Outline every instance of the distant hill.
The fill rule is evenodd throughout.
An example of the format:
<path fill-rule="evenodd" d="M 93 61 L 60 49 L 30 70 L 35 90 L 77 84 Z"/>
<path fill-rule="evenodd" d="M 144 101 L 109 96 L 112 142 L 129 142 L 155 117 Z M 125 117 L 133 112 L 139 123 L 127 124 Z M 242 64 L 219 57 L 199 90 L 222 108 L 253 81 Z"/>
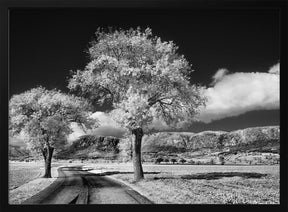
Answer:
<path fill-rule="evenodd" d="M 224 148 L 228 148 L 239 151 L 254 150 L 273 152 L 279 152 L 279 145 L 280 133 L 279 126 L 271 126 L 267 127 L 260 127 L 248 128 L 234 131 L 230 132 L 220 131 L 206 131 L 198 133 L 178 132 L 161 132 L 146 136 L 144 138 L 142 150 L 144 152 L 151 152 L 168 151 L 175 152 L 196 151 L 205 149 L 216 150 L 220 150 Z"/>
<path fill-rule="evenodd" d="M 114 159 L 116 158 L 119 151 L 118 147 L 119 139 L 111 136 L 103 137 L 104 136 L 90 135 L 83 135 L 73 142 L 71 146 L 70 146 L 65 150 L 58 152 L 54 157 L 58 159 L 100 159 L 98 158 L 105 159 Z"/>
<path fill-rule="evenodd" d="M 219 131 L 206 131 L 198 133 L 178 132 L 161 132 L 146 136 L 145 135 L 142 148 L 143 156 L 148 162 L 158 157 L 168 158 L 175 157 L 179 158 L 180 157 L 188 159 L 209 157 L 214 156 L 214 157 L 221 155 L 226 156 L 238 154 L 242 154 L 252 152 L 256 155 L 256 153 L 261 154 L 279 155 L 280 149 L 280 131 L 279 126 L 270 126 L 266 127 L 260 127 L 248 128 L 231 132 Z"/>

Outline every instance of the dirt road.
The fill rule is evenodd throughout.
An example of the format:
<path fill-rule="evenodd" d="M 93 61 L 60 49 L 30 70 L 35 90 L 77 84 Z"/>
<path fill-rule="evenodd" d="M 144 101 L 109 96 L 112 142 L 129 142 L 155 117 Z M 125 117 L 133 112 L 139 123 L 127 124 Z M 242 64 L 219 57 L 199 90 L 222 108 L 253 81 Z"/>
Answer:
<path fill-rule="evenodd" d="M 75 166 L 71 167 L 62 167 L 58 169 L 59 175 L 58 179 L 50 186 L 22 203 L 25 204 L 152 204 L 152 202 L 135 191 L 129 187 L 119 183 L 107 177 L 96 174 L 91 173 L 85 170 L 83 170 L 81 166 Z"/>

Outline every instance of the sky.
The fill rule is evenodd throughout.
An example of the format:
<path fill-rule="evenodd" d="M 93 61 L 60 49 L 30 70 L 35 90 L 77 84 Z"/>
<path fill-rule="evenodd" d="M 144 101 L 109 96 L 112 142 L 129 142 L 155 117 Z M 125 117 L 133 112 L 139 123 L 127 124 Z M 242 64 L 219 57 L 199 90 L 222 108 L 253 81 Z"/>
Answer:
<path fill-rule="evenodd" d="M 194 123 L 188 129 L 178 129 L 184 131 L 198 132 L 208 130 L 217 130 L 230 131 L 250 127 L 279 125 L 279 93 L 280 49 L 279 14 L 277 10 L 267 9 L 255 10 L 233 9 L 225 10 L 209 9 L 195 10 L 181 9 L 90 9 L 50 9 L 42 10 L 24 9 L 13 9 L 10 13 L 10 76 L 9 85 L 10 97 L 40 85 L 50 89 L 56 88 L 68 93 L 67 80 L 70 70 L 83 69 L 89 61 L 87 50 L 97 28 L 111 26 L 126 29 L 139 26 L 143 29 L 150 26 L 153 34 L 165 41 L 173 41 L 179 48 L 179 52 L 193 65 L 192 82 L 206 87 L 205 93 L 209 98 L 207 106 L 199 116 L 199 121 Z M 106 106 L 95 108 L 95 117 L 101 120 L 103 126 L 94 133 L 101 134 L 111 134 L 115 136 L 121 136 L 123 132 L 114 121 L 107 117 L 105 111 L 110 108 Z M 169 130 L 169 127 L 162 123 L 153 123 L 161 130 Z M 74 125 L 75 133 L 71 135 L 71 139 L 78 136 L 82 133 Z"/>

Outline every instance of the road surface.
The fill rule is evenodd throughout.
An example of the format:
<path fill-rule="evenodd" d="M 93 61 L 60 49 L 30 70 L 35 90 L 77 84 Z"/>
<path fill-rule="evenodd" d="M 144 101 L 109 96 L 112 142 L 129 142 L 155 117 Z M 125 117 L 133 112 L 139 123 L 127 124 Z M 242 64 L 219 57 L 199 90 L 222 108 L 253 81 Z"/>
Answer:
<path fill-rule="evenodd" d="M 83 170 L 81 166 L 74 166 L 72 167 L 62 167 L 58 169 L 59 175 L 56 181 L 51 185 L 42 191 L 22 203 L 25 204 L 153 204 L 152 202 L 127 186 L 115 181 L 110 178 L 96 174 L 91 173 L 85 170 Z"/>

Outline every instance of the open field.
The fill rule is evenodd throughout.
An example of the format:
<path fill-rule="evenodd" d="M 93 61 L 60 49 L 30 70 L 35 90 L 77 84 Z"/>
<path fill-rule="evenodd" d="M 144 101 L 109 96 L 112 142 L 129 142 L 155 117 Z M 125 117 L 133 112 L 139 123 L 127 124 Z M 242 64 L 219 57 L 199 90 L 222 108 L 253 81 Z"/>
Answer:
<path fill-rule="evenodd" d="M 280 183 L 279 170 L 279 165 L 267 166 L 250 166 L 192 165 L 164 165 L 144 164 L 143 166 L 145 177 L 143 181 L 136 183 L 133 180 L 133 168 L 131 163 L 85 163 L 77 162 L 69 163 L 60 161 L 52 163 L 54 167 L 62 165 L 80 165 L 88 166 L 94 169 L 94 172 L 103 174 L 119 180 L 127 184 L 156 203 L 161 204 L 279 204 Z M 10 171 L 9 175 L 11 182 L 15 185 L 23 183 L 35 178 L 43 166 L 43 162 L 14 162 L 10 164 Z"/>
<path fill-rule="evenodd" d="M 37 162 L 11 162 L 10 160 L 9 165 L 9 190 L 12 190 L 30 181 L 41 177 L 44 173 L 44 162 L 41 161 Z M 57 163 L 52 163 L 52 167 L 58 166 L 62 165 Z"/>
<path fill-rule="evenodd" d="M 222 167 L 212 166 L 206 167 L 202 166 L 195 169 L 189 166 L 189 173 L 184 173 L 184 171 L 176 172 L 171 172 L 170 167 L 166 167 L 167 172 L 163 171 L 164 167 L 158 170 L 161 172 L 157 174 L 149 174 L 149 171 L 145 176 L 145 180 L 137 183 L 133 183 L 133 174 L 122 174 L 112 175 L 115 177 L 133 184 L 137 187 L 147 196 L 156 203 L 164 204 L 168 203 L 177 204 L 225 204 L 229 203 L 234 204 L 279 204 L 279 172 L 277 173 L 277 167 L 245 167 L 249 169 L 244 171 L 244 167 Z"/>
<path fill-rule="evenodd" d="M 279 170 L 279 166 L 245 166 L 197 165 L 143 165 L 143 169 L 145 173 L 145 180 L 135 183 L 133 180 L 133 173 L 132 164 L 128 165 L 120 165 L 118 166 L 111 164 L 105 165 L 93 165 L 96 170 L 108 170 L 107 174 L 114 178 L 129 184 L 134 189 L 138 191 L 156 203 L 161 204 L 279 204 L 280 183 Z"/>

